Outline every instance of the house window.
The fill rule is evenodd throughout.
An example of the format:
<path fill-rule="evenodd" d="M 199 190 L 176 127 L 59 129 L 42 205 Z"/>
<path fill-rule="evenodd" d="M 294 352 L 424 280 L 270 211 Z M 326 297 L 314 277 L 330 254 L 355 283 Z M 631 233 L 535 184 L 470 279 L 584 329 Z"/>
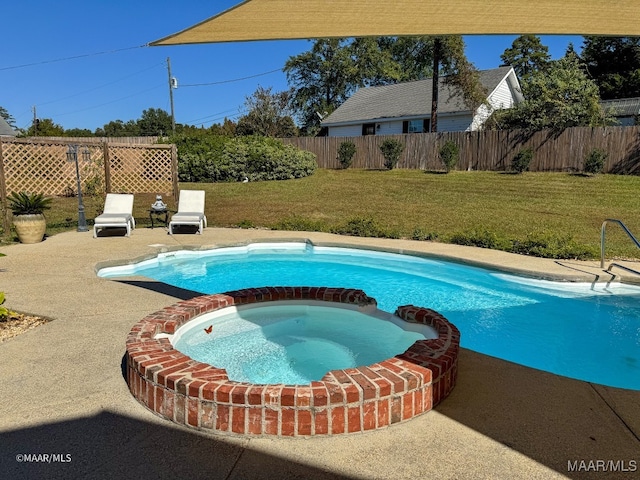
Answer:
<path fill-rule="evenodd" d="M 362 125 L 362 134 L 363 136 L 368 135 L 375 135 L 375 123 L 367 123 Z"/>
<path fill-rule="evenodd" d="M 430 119 L 415 119 L 413 120 L 403 121 L 403 133 L 422 133 L 429 132 L 430 128 Z"/>

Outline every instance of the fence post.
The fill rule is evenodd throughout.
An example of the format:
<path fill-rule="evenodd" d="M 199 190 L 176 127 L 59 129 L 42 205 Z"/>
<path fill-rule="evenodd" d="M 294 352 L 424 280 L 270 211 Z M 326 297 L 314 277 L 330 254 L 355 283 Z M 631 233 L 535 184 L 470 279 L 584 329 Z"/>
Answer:
<path fill-rule="evenodd" d="M 108 142 L 103 142 L 103 160 L 104 164 L 105 186 L 105 193 L 111 193 L 110 163 L 109 152 Z"/>
<path fill-rule="evenodd" d="M 172 184 L 174 201 L 178 202 L 177 201 L 179 188 L 178 190 L 178 165 L 177 148 L 175 144 L 171 144 L 171 156 Z"/>
<path fill-rule="evenodd" d="M 10 226 L 7 205 L 7 200 L 6 183 L 4 167 L 4 163 L 2 143 L 2 139 L 0 136 L 0 205 L 2 208 L 2 224 L 3 232 L 6 233 L 10 230 Z"/>

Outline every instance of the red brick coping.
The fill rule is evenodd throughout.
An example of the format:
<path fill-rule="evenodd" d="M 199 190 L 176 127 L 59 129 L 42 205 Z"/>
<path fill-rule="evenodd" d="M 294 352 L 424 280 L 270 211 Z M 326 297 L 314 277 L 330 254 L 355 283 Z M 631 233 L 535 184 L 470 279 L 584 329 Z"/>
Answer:
<path fill-rule="evenodd" d="M 154 338 L 159 332 L 172 334 L 182 325 L 200 315 L 230 306 L 261 302 L 304 299 L 362 305 L 376 305 L 375 301 L 360 290 L 322 287 L 263 287 L 198 297 L 175 304 L 146 317 L 133 327 L 126 340 L 127 380 L 131 392 L 137 400 L 157 414 L 172 421 L 200 429 L 235 435 L 256 436 L 274 435 L 283 437 L 344 434 L 378 429 L 407 420 L 427 412 L 449 395 L 456 382 L 460 333 L 456 327 L 435 311 L 410 305 L 399 307 L 395 314 L 408 322 L 428 324 L 438 332 L 440 338 L 417 341 L 403 353 L 373 365 L 330 371 L 320 380 L 304 385 L 269 384 L 261 385 L 229 380 L 225 369 L 198 362 L 174 349 L 167 338 Z"/>

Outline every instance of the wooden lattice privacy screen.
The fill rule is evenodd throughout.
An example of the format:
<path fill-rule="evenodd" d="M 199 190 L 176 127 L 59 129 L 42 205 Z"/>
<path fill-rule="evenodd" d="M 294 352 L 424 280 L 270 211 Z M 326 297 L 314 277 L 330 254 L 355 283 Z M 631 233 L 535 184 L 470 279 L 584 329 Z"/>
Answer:
<path fill-rule="evenodd" d="M 83 192 L 88 187 L 96 189 L 100 193 L 163 193 L 167 195 L 175 195 L 177 188 L 177 161 L 174 146 L 164 144 L 144 145 L 101 143 L 103 144 L 88 143 L 84 145 L 75 142 L 51 141 L 31 139 L 21 139 L 7 140 L 3 139 L 0 143 L 0 185 L 4 187 L 0 193 L 3 197 L 11 192 L 25 191 L 41 193 L 48 195 L 64 195 L 77 193 L 76 171 L 74 162 L 69 162 L 67 156 L 69 145 L 78 145 L 78 154 Z"/>
<path fill-rule="evenodd" d="M 175 197 L 177 193 L 177 156 L 175 146 L 163 144 L 126 144 L 102 143 L 54 140 L 48 139 L 15 139 L 3 137 L 0 140 L 0 199 L 2 206 L 6 208 L 6 196 L 12 192 L 24 191 L 54 196 L 73 195 L 77 194 L 77 182 L 75 162 L 68 161 L 67 153 L 70 145 L 78 145 L 77 152 L 83 193 L 156 193 Z"/>

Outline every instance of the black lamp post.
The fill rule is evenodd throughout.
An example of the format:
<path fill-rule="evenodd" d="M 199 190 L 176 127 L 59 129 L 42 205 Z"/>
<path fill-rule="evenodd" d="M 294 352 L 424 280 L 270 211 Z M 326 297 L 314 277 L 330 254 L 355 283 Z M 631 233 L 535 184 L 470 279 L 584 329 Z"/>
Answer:
<path fill-rule="evenodd" d="M 85 212 L 82 197 L 82 193 L 78 159 L 78 145 L 69 145 L 67 155 L 68 161 L 75 162 L 77 179 L 78 199 L 78 225 L 77 232 L 87 232 L 88 229 L 85 216 Z M 90 153 L 87 147 L 85 147 L 82 153 L 84 161 L 88 161 L 90 158 Z"/>

